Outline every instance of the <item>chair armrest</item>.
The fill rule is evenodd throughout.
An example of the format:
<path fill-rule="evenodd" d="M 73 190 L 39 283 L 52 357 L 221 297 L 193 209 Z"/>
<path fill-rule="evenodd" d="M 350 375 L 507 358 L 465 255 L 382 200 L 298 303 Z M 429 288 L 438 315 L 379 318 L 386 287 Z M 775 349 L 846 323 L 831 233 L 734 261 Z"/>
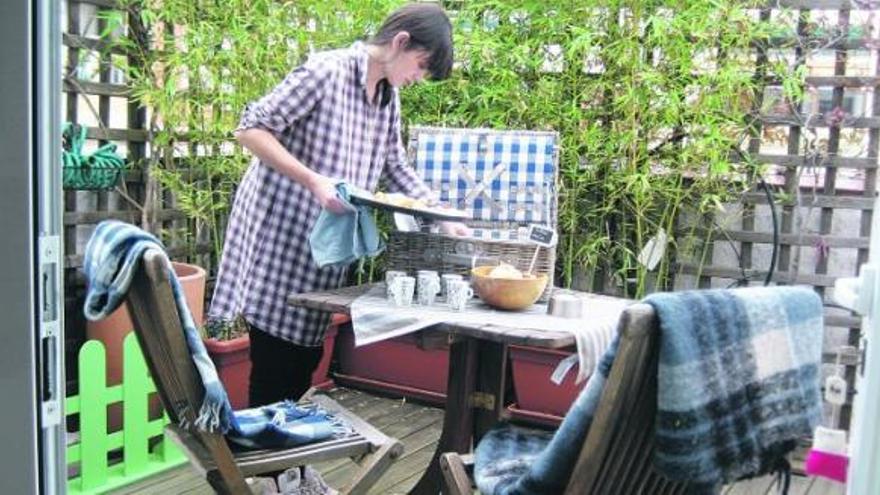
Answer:
<path fill-rule="evenodd" d="M 469 495 L 473 493 L 473 484 L 468 472 L 467 466 L 473 467 L 473 459 L 471 455 L 467 455 L 463 456 L 457 453 L 449 452 L 441 455 L 440 460 L 440 465 L 443 476 L 443 480 L 445 487 L 444 493 L 449 493 L 453 495 Z"/>

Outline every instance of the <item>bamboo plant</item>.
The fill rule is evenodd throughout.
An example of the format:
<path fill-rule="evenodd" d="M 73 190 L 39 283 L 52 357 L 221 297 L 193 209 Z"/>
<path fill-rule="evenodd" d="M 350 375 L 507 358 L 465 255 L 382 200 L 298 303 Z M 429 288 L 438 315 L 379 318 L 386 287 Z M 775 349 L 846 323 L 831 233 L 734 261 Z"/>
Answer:
<path fill-rule="evenodd" d="M 699 231 L 681 228 L 680 219 L 685 207 L 698 215 L 710 215 L 750 186 L 758 170 L 744 149 L 765 82 L 775 75 L 787 87 L 798 88 L 803 74 L 770 64 L 767 69 L 756 67 L 756 49 L 778 31 L 756 10 L 758 2 L 718 2 L 710 0 L 553 0 L 529 1 L 471 0 L 445 3 L 454 23 L 456 63 L 451 79 L 440 83 L 427 83 L 402 90 L 404 124 L 559 131 L 561 138 L 561 169 L 559 279 L 569 287 L 578 273 L 597 273 L 616 283 L 621 292 L 636 297 L 670 284 L 676 251 L 699 245 L 686 239 Z M 224 222 L 237 184 L 249 158 L 231 139 L 243 106 L 264 94 L 312 51 L 344 46 L 375 30 L 386 14 L 403 2 L 395 0 L 369 0 L 336 2 L 259 0 L 123 0 L 128 18 L 144 25 L 150 41 L 127 47 L 138 54 L 128 71 L 134 95 L 153 112 L 152 144 L 161 159 L 154 174 L 176 196 L 179 207 L 208 229 L 217 257 L 222 247 Z M 639 252 L 651 238 L 665 250 L 656 268 L 639 263 Z M 375 273 L 372 265 L 363 267 L 364 273 Z"/>

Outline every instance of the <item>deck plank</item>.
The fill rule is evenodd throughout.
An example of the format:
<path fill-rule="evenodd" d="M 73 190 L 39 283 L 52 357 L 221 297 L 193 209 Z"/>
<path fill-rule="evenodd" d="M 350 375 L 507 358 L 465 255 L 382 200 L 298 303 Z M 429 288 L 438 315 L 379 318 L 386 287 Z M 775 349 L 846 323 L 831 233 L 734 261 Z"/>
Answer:
<path fill-rule="evenodd" d="M 335 388 L 327 392 L 332 398 L 385 433 L 400 439 L 405 445 L 404 453 L 377 482 L 369 492 L 370 495 L 381 495 L 406 493 L 416 484 L 430 461 L 440 433 L 443 413 L 441 409 L 404 400 L 385 397 L 353 389 Z M 207 483 L 187 464 L 112 492 L 115 495 L 164 495 L 168 494 L 209 495 L 213 492 Z M 845 495 L 845 485 L 818 478 L 792 476 L 790 495 Z M 336 488 L 349 479 L 357 466 L 349 460 L 336 460 L 315 465 L 328 483 Z M 768 495 L 774 492 L 772 488 L 773 476 L 747 480 L 725 488 L 724 495 Z"/>
<path fill-rule="evenodd" d="M 395 479 L 407 478 L 416 472 L 422 473 L 431 457 L 421 463 L 413 465 L 412 461 L 406 462 L 414 453 L 422 449 L 429 448 L 432 453 L 437 444 L 442 426 L 442 411 L 434 408 L 423 408 L 386 426 L 379 427 L 383 432 L 400 440 L 404 445 L 404 453 L 389 469 L 382 478 L 378 481 L 376 486 L 383 485 L 386 478 Z M 336 488 L 340 488 L 351 476 L 351 470 L 355 468 L 355 464 L 349 460 L 344 460 L 331 468 L 323 466 L 317 466 L 324 476 L 327 483 Z M 369 493 L 385 493 L 374 489 Z"/>
<path fill-rule="evenodd" d="M 404 457 L 411 448 L 408 438 L 412 433 L 436 423 L 435 441 L 439 438 L 442 416 L 442 410 L 410 405 L 410 407 L 398 407 L 385 413 L 366 418 L 366 421 L 387 435 L 397 438 L 404 444 Z M 355 464 L 347 459 L 338 459 L 317 464 L 316 468 L 323 473 L 330 473 L 344 466 L 348 469 L 354 469 Z M 390 469 L 395 469 L 395 462 Z"/>

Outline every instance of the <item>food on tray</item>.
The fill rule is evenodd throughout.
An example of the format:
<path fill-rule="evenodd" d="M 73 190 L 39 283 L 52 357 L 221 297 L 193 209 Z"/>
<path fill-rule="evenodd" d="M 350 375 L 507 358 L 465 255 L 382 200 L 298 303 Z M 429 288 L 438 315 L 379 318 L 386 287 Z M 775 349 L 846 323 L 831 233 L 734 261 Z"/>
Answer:
<path fill-rule="evenodd" d="M 396 206 L 417 209 L 427 209 L 428 207 L 424 200 L 413 198 L 397 193 L 388 194 L 383 192 L 378 192 L 373 196 L 376 200 Z"/>
<path fill-rule="evenodd" d="M 399 193 L 392 193 L 378 192 L 372 195 L 372 200 L 389 205 L 414 210 L 420 210 L 437 214 L 463 218 L 467 216 L 466 212 L 452 208 L 448 206 L 436 204 L 434 205 L 428 205 L 426 201 L 421 199 L 412 198 Z"/>

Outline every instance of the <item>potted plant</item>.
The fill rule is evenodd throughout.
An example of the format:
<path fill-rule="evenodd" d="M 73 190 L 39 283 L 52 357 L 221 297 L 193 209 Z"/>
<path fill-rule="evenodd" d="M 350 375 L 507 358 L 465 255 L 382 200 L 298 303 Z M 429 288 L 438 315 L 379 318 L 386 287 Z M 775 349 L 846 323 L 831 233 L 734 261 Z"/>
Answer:
<path fill-rule="evenodd" d="M 217 369 L 220 378 L 226 390 L 233 409 L 241 409 L 249 406 L 248 393 L 251 364 L 249 353 L 250 344 L 247 324 L 243 317 L 240 315 L 232 320 L 210 320 L 203 328 L 203 336 L 206 349 Z M 323 357 L 312 375 L 311 385 L 321 389 L 330 388 L 335 383 L 329 376 L 329 369 L 333 354 L 338 327 L 349 320 L 348 315 L 334 314 L 325 333 Z"/>
<path fill-rule="evenodd" d="M 239 316 L 231 320 L 211 320 L 202 327 L 204 343 L 208 353 L 214 363 L 221 381 L 226 390 L 233 409 L 240 409 L 248 407 L 248 395 L 249 377 L 251 366 L 249 355 L 249 343 L 248 327 L 243 317 Z"/>

